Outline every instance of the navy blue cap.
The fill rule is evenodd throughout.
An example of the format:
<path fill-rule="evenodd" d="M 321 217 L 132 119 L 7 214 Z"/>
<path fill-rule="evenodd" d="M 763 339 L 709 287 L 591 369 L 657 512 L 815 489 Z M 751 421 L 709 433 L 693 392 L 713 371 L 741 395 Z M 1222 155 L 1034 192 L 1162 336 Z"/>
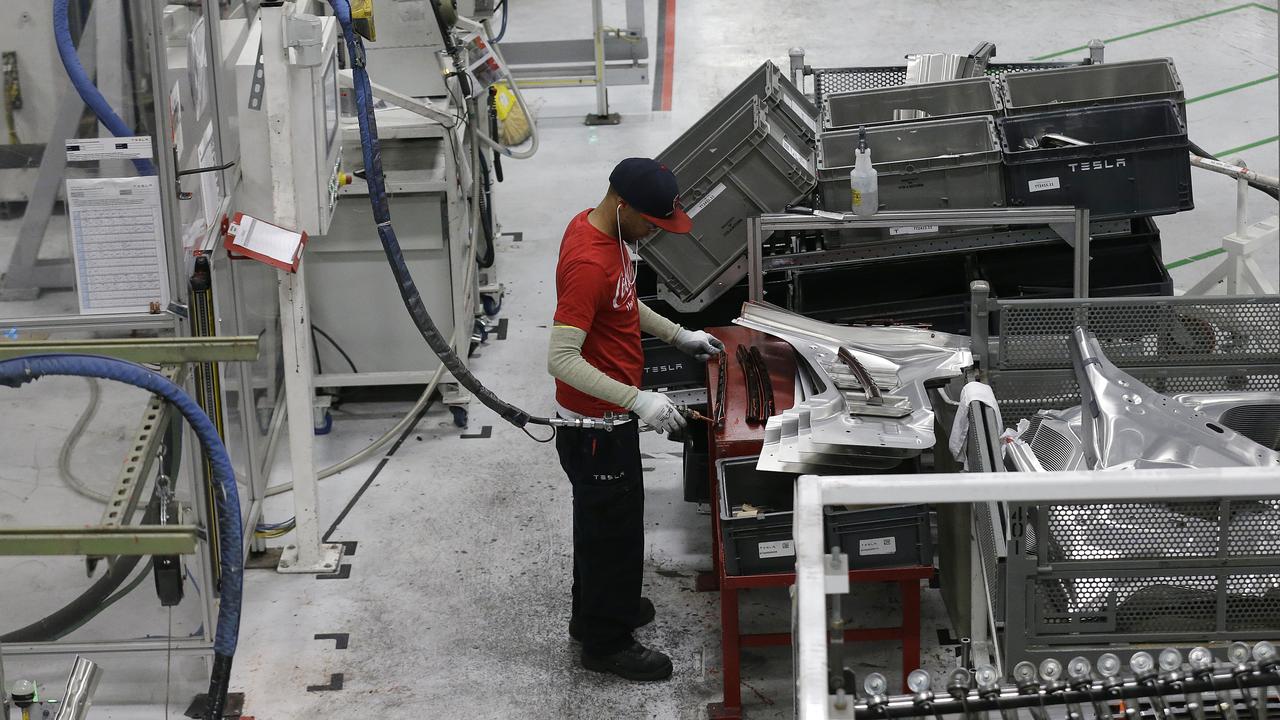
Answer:
<path fill-rule="evenodd" d="M 676 178 L 667 167 L 650 158 L 627 158 L 618 163 L 609 177 L 610 184 L 624 201 L 658 227 L 673 233 L 688 233 L 692 227 L 692 221 L 681 207 Z"/>

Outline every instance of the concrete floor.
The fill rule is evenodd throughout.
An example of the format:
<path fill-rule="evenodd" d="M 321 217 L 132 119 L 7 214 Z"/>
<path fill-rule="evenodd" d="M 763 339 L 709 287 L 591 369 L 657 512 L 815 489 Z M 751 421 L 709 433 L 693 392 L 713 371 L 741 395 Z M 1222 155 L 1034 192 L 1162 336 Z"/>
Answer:
<path fill-rule="evenodd" d="M 247 693 L 246 713 L 261 719 L 361 716 L 392 718 L 700 718 L 721 693 L 718 599 L 692 590 L 695 573 L 710 568 L 708 519 L 682 500 L 677 446 L 648 435 L 646 592 L 658 606 L 658 620 L 637 637 L 673 655 L 677 674 L 667 683 L 636 685 L 581 671 L 566 632 L 570 562 L 569 489 L 551 447 L 535 444 L 482 407 L 471 408 L 469 433 L 492 428 L 488 438 L 462 439 L 446 410 L 433 408 L 375 476 L 372 462 L 324 481 L 321 512 L 326 529 L 366 484 L 331 539 L 359 543 L 345 581 L 251 571 L 233 689 Z M 586 128 L 580 119 L 594 104 L 590 89 L 533 92 L 543 147 L 532 161 L 507 163 L 496 201 L 505 232 L 523 232 L 523 242 L 501 241 L 497 265 L 508 292 L 502 315 L 509 321 L 508 336 L 482 347 L 472 367 L 498 394 L 537 414 L 550 411 L 551 389 L 542 361 L 554 299 L 553 270 L 559 238 L 570 215 L 597 202 L 618 158 L 658 153 L 766 57 L 785 67 L 787 48 L 802 45 L 812 66 L 886 65 L 913 51 L 966 52 L 981 40 L 994 41 L 1004 62 L 1046 55 L 1097 37 L 1113 38 L 1220 10 L 1218 15 L 1112 41 L 1107 60 L 1172 56 L 1186 86 L 1192 138 L 1214 153 L 1276 136 L 1277 46 L 1275 3 L 1157 0 L 1045 2 L 974 0 L 866 3 L 823 0 L 785 6 L 760 0 L 702 0 L 678 3 L 672 112 L 652 112 L 652 87 L 612 88 L 612 109 L 625 117 L 618 127 Z M 84 386 L 68 379 L 1 394 L 0 524 L 31 521 L 58 507 L 61 525 L 94 522 L 98 507 L 64 490 L 55 472 L 58 447 L 83 403 Z M 199 659 L 176 661 L 166 713 L 163 658 L 134 659 L 111 656 L 96 718 L 178 717 L 205 674 Z M 1 560 L 0 623 L 5 629 L 30 620 L 85 585 L 79 561 Z M 1161 219 L 1166 263 L 1214 248 L 1234 224 L 1234 186 L 1222 177 L 1196 171 L 1196 211 Z M 175 610 L 172 628 L 146 586 L 74 637 L 186 635 L 200 626 L 189 607 Z M 745 652 L 743 696 L 749 718 L 790 717 L 790 651 L 784 648 Z M 388 428 L 409 403 L 344 407 L 330 435 L 316 439 L 318 464 L 340 460 Z M 583 5 L 545 0 L 515 2 L 508 38 L 518 40 L 587 36 L 590 14 Z M 76 455 L 83 475 L 115 464 L 140 396 L 111 388 L 93 438 Z M 754 593 L 744 602 L 744 622 L 751 629 L 785 630 L 790 609 L 784 592 Z M 938 646 L 936 632 L 947 623 L 936 591 L 925 591 L 926 668 L 949 670 L 952 648 Z M 9 659 L 9 677 L 24 673 L 59 687 L 67 659 Z M 868 626 L 892 620 L 895 608 L 886 588 L 861 597 L 855 618 Z M 883 644 L 858 647 L 858 670 L 882 669 L 896 678 L 898 648 Z M 1264 173 L 1278 171 L 1275 141 L 1232 153 Z M 1207 259 L 1172 271 L 1180 289 L 1195 283 L 1215 262 Z M 266 517 L 275 521 L 292 514 L 288 496 L 268 502 Z M 1253 192 L 1250 217 L 1275 213 L 1276 204 Z M 346 650 L 313 638 L 319 633 L 350 633 Z M 340 691 L 307 692 L 337 673 L 343 674 Z M 1275 283 L 1280 264 L 1273 248 L 1261 261 Z M 606 23 L 622 23 L 621 2 L 608 2 Z M 0 226 L 0 259 L 17 226 Z M 1267 81 L 1197 101 L 1220 90 L 1269 76 Z M 655 39 L 656 3 L 648 3 L 650 39 Z M 275 475 L 287 480 L 287 458 L 280 457 Z"/>

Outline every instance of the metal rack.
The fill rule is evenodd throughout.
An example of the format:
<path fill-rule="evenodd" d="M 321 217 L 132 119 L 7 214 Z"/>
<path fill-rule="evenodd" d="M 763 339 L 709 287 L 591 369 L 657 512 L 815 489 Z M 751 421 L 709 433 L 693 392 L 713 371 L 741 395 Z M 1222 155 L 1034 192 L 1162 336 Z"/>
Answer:
<path fill-rule="evenodd" d="M 846 593 L 849 586 L 841 579 L 839 558 L 825 554 L 822 528 L 823 506 L 850 503 L 974 503 L 996 501 L 1023 503 L 1111 502 L 1138 502 L 1169 498 L 1255 498 L 1274 491 L 1275 473 L 1271 468 L 1221 468 L 1137 470 L 1125 474 L 1122 481 L 1113 473 L 1088 471 L 1015 473 L 997 472 L 821 477 L 804 475 L 797 482 L 794 532 L 797 562 L 797 715 L 803 720 L 856 716 L 853 701 L 830 693 L 827 640 L 828 621 L 826 595 Z M 1038 692 L 1027 700 L 1037 706 L 1043 696 Z"/>
<path fill-rule="evenodd" d="M 1071 328 L 1080 324 L 1114 347 L 1109 356 L 1115 364 L 1161 392 L 1240 390 L 1280 390 L 1280 296 L 1246 296 L 1027 300 L 1003 300 L 991 298 L 988 284 L 981 281 L 972 283 L 971 329 L 975 359 L 1000 402 L 1003 417 L 1007 425 L 1032 416 L 1040 409 L 1061 409 L 1080 404 L 1076 383 L 1066 349 Z"/>
<path fill-rule="evenodd" d="M 1043 242 L 1056 238 L 1068 242 L 1074 249 L 1074 295 L 1087 298 L 1089 285 L 1089 249 L 1091 230 L 1088 210 L 1059 207 L 1039 208 L 1007 208 L 984 210 L 887 211 L 864 217 L 847 214 L 838 219 L 796 214 L 767 214 L 747 219 L 747 263 L 750 300 L 763 300 L 764 274 L 776 271 L 820 268 L 898 256 L 915 252 L 958 252 L 981 248 Z M 762 249 L 762 242 L 775 232 L 883 228 L 934 225 L 941 227 L 981 227 L 995 225 L 1026 226 L 1047 225 L 1043 231 L 982 232 L 921 241 L 903 241 L 867 243 L 840 249 L 766 256 Z M 928 248 L 918 247 L 923 242 Z"/>
<path fill-rule="evenodd" d="M 810 69 L 814 79 L 814 99 L 819 105 L 826 94 L 872 89 L 902 85 L 906 82 L 907 70 L 906 66 L 878 66 L 870 67 L 816 68 Z M 987 66 L 986 74 L 997 78 L 1009 73 L 1026 72 L 1076 66 L 1080 62 L 1051 62 L 1049 63 L 993 63 Z M 1100 61 L 1101 48 L 1098 49 L 1099 55 L 1095 62 Z"/>

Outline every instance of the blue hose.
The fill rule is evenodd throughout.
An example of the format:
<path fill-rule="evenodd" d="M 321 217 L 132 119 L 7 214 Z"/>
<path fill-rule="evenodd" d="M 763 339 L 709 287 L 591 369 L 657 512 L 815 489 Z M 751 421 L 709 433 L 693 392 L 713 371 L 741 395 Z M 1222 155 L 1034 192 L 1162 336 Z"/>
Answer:
<path fill-rule="evenodd" d="M 530 416 L 527 412 L 500 399 L 474 376 L 441 333 L 428 313 L 406 263 L 391 221 L 373 106 L 373 95 L 366 65 L 366 56 L 362 41 L 354 31 L 349 0 L 329 0 L 343 33 L 352 71 L 365 173 L 372 212 L 378 235 L 405 306 L 424 339 L 455 379 L 485 405 L 505 420 L 520 428 L 529 424 L 550 425 L 549 419 Z M 438 0 L 432 0 L 432 4 L 439 22 Z"/>
<path fill-rule="evenodd" d="M 237 647 L 243 588 L 243 541 L 240 504 L 232 463 L 212 421 L 184 390 L 161 375 L 139 365 L 118 359 L 88 355 L 66 354 L 41 354 L 0 361 L 0 385 L 15 387 L 47 375 L 92 377 L 113 380 L 139 387 L 160 396 L 177 408 L 193 429 L 211 466 L 213 478 L 222 491 L 217 496 L 219 523 L 221 574 L 219 611 L 214 643 L 215 659 L 213 676 L 211 680 L 207 718 L 221 718 L 229 677 L 231 662 Z"/>
<path fill-rule="evenodd" d="M 130 137 L 136 134 L 115 112 L 87 74 L 77 54 L 71 33 L 68 14 L 69 0 L 53 0 L 52 18 L 57 49 L 64 68 L 73 85 L 82 99 L 104 126 L 116 137 Z M 151 161 L 144 159 L 132 160 L 139 175 L 156 175 L 156 170 Z"/>

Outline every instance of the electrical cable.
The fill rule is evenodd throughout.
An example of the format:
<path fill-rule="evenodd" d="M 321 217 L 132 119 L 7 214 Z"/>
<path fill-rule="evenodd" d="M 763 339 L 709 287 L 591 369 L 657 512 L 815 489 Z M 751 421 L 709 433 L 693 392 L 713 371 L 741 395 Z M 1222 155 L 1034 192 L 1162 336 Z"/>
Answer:
<path fill-rule="evenodd" d="M 482 187 L 481 191 L 476 197 L 480 218 L 480 225 L 482 232 L 482 238 L 485 244 L 485 250 L 483 254 L 479 254 L 476 261 L 481 268 L 489 268 L 493 266 L 495 259 L 495 250 L 491 190 L 491 180 L 489 166 L 483 154 L 479 154 L 478 157 Z"/>
<path fill-rule="evenodd" d="M 1252 187 L 1266 194 L 1274 199 L 1280 200 L 1280 190 L 1263 185 L 1258 184 L 1251 181 L 1246 181 Z M 1193 142 L 1189 142 L 1189 147 L 1192 153 L 1203 158 L 1223 162 L 1220 158 L 1211 154 Z"/>
<path fill-rule="evenodd" d="M 16 630 L 0 635 L 0 643 L 10 644 L 17 643 L 50 642 L 63 638 L 89 621 L 110 603 L 114 593 L 121 587 L 130 574 L 140 563 L 142 556 L 119 556 L 109 563 L 105 574 L 79 596 L 58 610 L 37 621 Z M 140 524 L 152 525 L 159 521 L 159 507 L 154 493 Z M 145 578 L 145 571 L 141 577 Z"/>
<path fill-rule="evenodd" d="M 516 151 L 484 133 L 476 133 L 484 144 L 510 158 L 519 160 L 531 158 L 536 154 L 540 143 L 534 116 L 529 108 L 517 83 L 508 75 L 508 83 L 521 109 L 529 121 L 531 134 L 528 149 Z M 489 47 L 500 67 L 506 68 L 507 66 L 499 48 L 494 42 L 486 23 L 479 23 L 459 15 L 457 23 L 483 34 L 489 42 Z M 460 65 L 455 65 L 455 76 L 459 73 L 465 74 L 466 68 Z"/>
<path fill-rule="evenodd" d="M 313 323 L 311 326 L 312 331 L 325 338 L 342 357 L 350 367 L 353 373 L 359 373 L 358 368 L 349 355 L 335 339 L 322 329 Z"/>
<path fill-rule="evenodd" d="M 372 109 L 372 94 L 363 43 L 352 27 L 350 0 L 330 0 L 344 35 L 352 70 L 364 163 L 372 211 L 378 234 L 406 308 L 425 340 L 454 378 L 484 404 L 505 420 L 518 427 L 529 423 L 550 424 L 551 418 L 533 417 L 523 410 L 499 398 L 473 375 L 448 341 L 442 335 L 427 311 L 405 261 L 391 221 L 375 118 Z M 432 6 L 448 46 L 456 52 L 440 12 L 438 0 L 432 0 Z M 465 73 L 454 76 L 466 87 Z"/>
<path fill-rule="evenodd" d="M 52 20 L 57 49 L 64 69 L 76 91 L 102 124 L 116 137 L 132 137 L 136 132 L 127 125 L 111 107 L 107 100 L 93 83 L 78 57 L 71 33 L 69 15 L 69 0 L 53 0 L 52 9 Z M 134 159 L 133 163 L 139 174 L 145 176 L 156 175 L 156 168 L 149 159 Z"/>
<path fill-rule="evenodd" d="M 491 42 L 495 44 L 502 41 L 505 35 L 507 28 L 509 13 L 508 0 L 500 0 L 498 6 L 503 13 L 499 31 L 496 36 L 492 37 Z"/>
<path fill-rule="evenodd" d="M 194 400 L 180 387 L 165 377 L 137 364 L 113 358 L 74 354 L 38 354 L 0 361 L 0 384 L 16 387 L 48 375 L 65 375 L 111 379 L 140 387 L 164 398 L 180 412 L 197 436 L 212 472 L 213 480 L 222 490 L 216 496 L 218 508 L 221 580 L 217 624 L 213 645 L 215 653 L 205 714 L 206 720 L 221 720 L 225 705 L 232 664 L 238 640 L 243 589 L 243 536 L 239 495 L 232 463 L 213 423 Z"/>
<path fill-rule="evenodd" d="M 105 503 L 111 499 L 109 494 L 95 490 L 76 475 L 72 469 L 72 459 L 76 445 L 82 437 L 86 428 L 95 416 L 100 403 L 100 386 L 96 378 L 86 378 L 89 386 L 89 402 L 66 438 L 59 453 L 58 466 L 59 474 L 67 485 L 78 494 L 95 501 Z"/>
<path fill-rule="evenodd" d="M 57 640 L 62 638 L 91 621 L 104 611 L 129 594 L 145 581 L 153 569 L 155 563 L 149 559 L 141 571 L 127 584 L 106 599 L 75 624 L 52 639 Z"/>
<path fill-rule="evenodd" d="M 367 447 L 342 461 L 319 471 L 317 479 L 326 479 L 360 463 L 373 456 L 377 451 L 402 434 L 412 424 L 414 420 L 429 404 L 444 374 L 445 367 L 441 365 L 429 381 L 424 391 L 410 411 L 394 426 Z M 278 424 L 273 417 L 271 433 L 269 437 L 267 457 L 271 457 L 279 434 L 279 429 L 283 424 L 284 413 L 276 413 L 282 419 Z M 293 487 L 293 482 L 288 482 L 266 488 L 265 497 L 271 497 L 291 491 Z"/>

